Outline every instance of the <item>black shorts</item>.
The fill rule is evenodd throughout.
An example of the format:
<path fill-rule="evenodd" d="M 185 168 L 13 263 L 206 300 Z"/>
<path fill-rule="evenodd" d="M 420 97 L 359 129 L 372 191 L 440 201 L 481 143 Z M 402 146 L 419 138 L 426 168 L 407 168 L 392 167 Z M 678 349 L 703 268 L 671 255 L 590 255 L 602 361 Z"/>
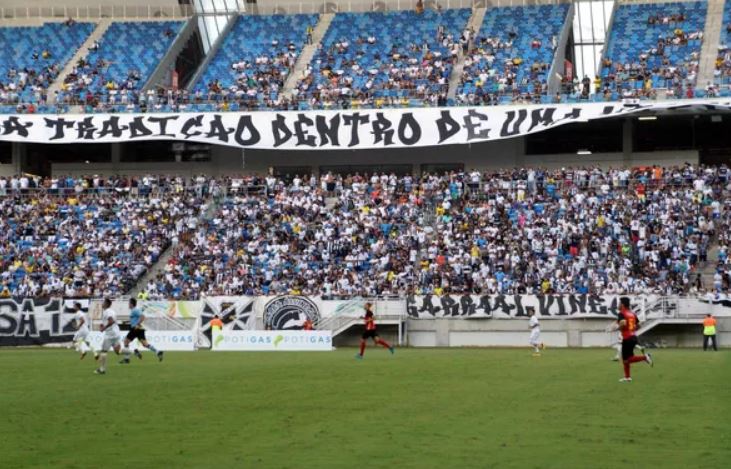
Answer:
<path fill-rule="evenodd" d="M 638 337 L 634 336 L 627 339 L 622 339 L 622 356 L 623 360 L 627 360 L 634 355 L 634 349 L 638 342 L 637 338 Z"/>
<path fill-rule="evenodd" d="M 378 334 L 376 330 L 365 330 L 363 334 L 362 335 L 362 339 L 374 338 L 378 337 Z"/>
<path fill-rule="evenodd" d="M 146 341 L 145 331 L 144 329 L 140 329 L 132 328 L 134 329 L 130 329 L 126 337 L 126 339 L 130 342 L 135 341 L 133 340 L 137 339 L 141 342 L 142 341 Z"/>

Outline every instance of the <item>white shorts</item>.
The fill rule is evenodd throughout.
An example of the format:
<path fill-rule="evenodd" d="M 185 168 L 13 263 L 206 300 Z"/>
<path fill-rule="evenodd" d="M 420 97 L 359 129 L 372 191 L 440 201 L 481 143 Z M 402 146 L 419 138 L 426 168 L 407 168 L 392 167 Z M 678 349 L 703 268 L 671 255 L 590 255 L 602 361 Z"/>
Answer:
<path fill-rule="evenodd" d="M 535 329 L 531 331 L 530 336 L 529 343 L 532 345 L 537 345 L 539 344 L 540 336 L 540 330 Z"/>
<path fill-rule="evenodd" d="M 79 329 L 81 330 L 77 330 L 73 338 L 73 341 L 76 342 L 81 340 L 85 340 L 87 339 L 89 334 L 89 330 L 87 329 Z"/>
<path fill-rule="evenodd" d="M 106 352 L 113 347 L 121 343 L 122 339 L 121 335 L 116 336 L 104 336 L 102 344 L 101 351 Z"/>

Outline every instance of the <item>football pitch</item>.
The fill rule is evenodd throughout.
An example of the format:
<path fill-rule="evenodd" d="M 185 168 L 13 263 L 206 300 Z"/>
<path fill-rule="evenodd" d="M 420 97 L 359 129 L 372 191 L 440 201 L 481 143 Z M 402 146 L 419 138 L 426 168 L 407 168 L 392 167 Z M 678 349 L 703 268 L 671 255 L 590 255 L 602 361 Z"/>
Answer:
<path fill-rule="evenodd" d="M 538 359 L 523 349 L 398 349 L 393 357 L 384 349 L 368 348 L 363 362 L 354 360 L 355 349 L 340 349 L 331 353 L 168 353 L 161 364 L 150 354 L 123 367 L 111 354 L 108 375 L 95 376 L 93 357 L 80 361 L 72 350 L 0 349 L 2 412 L 0 416 L 0 468 L 346 468 L 350 467 L 433 468 L 669 468 L 728 467 L 731 462 L 731 352 L 704 353 L 698 350 L 656 350 L 654 369 L 643 363 L 633 366 L 634 383 L 620 384 L 621 366 L 611 360 L 612 350 L 548 350 Z"/>

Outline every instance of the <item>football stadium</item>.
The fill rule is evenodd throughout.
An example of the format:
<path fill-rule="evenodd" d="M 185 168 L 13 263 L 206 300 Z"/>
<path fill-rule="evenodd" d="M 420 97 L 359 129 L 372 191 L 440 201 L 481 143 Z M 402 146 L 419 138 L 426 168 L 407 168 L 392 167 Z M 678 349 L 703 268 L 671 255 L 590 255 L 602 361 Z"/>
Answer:
<path fill-rule="evenodd" d="M 731 468 L 731 129 L 731 0 L 0 0 L 0 468 L 484 468 Z"/>

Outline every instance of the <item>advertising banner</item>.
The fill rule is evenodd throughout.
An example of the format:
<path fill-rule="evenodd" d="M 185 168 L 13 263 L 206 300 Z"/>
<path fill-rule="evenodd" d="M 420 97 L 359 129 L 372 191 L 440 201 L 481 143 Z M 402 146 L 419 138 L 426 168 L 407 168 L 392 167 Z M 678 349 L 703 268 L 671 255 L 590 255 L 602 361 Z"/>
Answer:
<path fill-rule="evenodd" d="M 224 330 L 214 335 L 212 350 L 217 351 L 332 351 L 331 331 L 244 331 Z"/>
<path fill-rule="evenodd" d="M 196 351 L 195 331 L 162 331 L 146 330 L 145 333 L 148 342 L 153 345 L 156 349 L 164 351 Z M 99 350 L 103 341 L 103 333 L 99 331 L 94 331 L 89 334 L 89 342 L 95 350 Z M 135 340 L 128 346 L 132 350 L 137 349 L 143 352 L 148 350 Z M 122 331 L 122 337 L 126 337 L 127 331 Z"/>

